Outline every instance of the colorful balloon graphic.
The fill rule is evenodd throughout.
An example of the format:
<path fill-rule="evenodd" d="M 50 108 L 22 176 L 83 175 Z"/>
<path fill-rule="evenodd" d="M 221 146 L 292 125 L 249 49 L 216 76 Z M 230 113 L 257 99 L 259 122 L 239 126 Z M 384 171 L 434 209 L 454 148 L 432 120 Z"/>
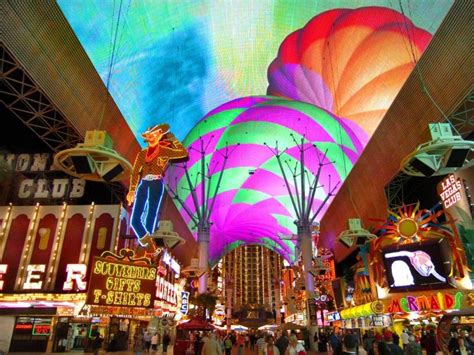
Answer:
<path fill-rule="evenodd" d="M 277 57 L 270 65 L 268 71 L 269 88 L 266 93 L 310 103 L 357 123 L 370 135 L 374 132 L 376 128 L 413 69 L 415 64 L 431 40 L 432 35 L 426 31 L 415 26 L 410 19 L 396 11 L 382 7 L 365 7 L 356 9 L 334 9 L 316 16 L 303 27 L 287 36 L 281 45 Z"/>
<path fill-rule="evenodd" d="M 211 263 L 215 262 L 223 255 L 239 244 L 262 244 L 279 253 L 291 262 L 295 258 L 293 241 L 283 240 L 278 236 L 296 233 L 294 222 L 295 217 L 283 177 L 274 154 L 269 147 L 275 147 L 276 140 L 282 150 L 287 148 L 282 159 L 293 167 L 299 160 L 299 152 L 291 135 L 299 142 L 303 137 L 306 150 L 305 167 L 308 171 L 316 172 L 325 150 L 327 154 L 325 162 L 335 162 L 324 166 L 320 180 L 323 186 L 316 195 L 315 210 L 319 207 L 329 188 L 346 177 L 362 151 L 367 139 L 366 134 L 351 121 L 339 118 L 324 110 L 306 103 L 268 96 L 253 96 L 234 100 L 218 107 L 205 116 L 190 133 L 184 142 L 190 154 L 188 169 L 192 181 L 198 181 L 196 191 L 201 205 L 202 178 L 200 174 L 201 162 L 200 150 L 202 141 L 207 145 L 205 163 L 211 173 L 210 199 L 216 199 L 211 218 L 213 225 L 211 229 L 210 254 Z M 196 213 L 183 169 L 178 166 L 169 171 L 169 182 L 191 212 Z M 229 156 L 220 188 L 217 195 L 213 196 L 218 174 L 222 169 L 226 144 L 233 151 Z M 180 212 L 186 217 L 183 207 Z M 190 222 L 189 216 L 185 221 Z"/>

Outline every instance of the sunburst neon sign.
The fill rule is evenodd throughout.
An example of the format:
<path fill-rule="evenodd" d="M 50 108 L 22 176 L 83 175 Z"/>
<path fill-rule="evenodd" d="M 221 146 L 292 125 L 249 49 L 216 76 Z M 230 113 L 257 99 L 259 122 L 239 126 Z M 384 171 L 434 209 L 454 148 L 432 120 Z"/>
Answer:
<path fill-rule="evenodd" d="M 431 210 L 423 210 L 419 208 L 419 203 L 412 205 L 404 205 L 396 211 L 390 211 L 390 215 L 387 221 L 380 229 L 383 231 L 382 236 L 397 242 L 406 243 L 421 241 L 431 237 L 438 238 L 442 236 L 441 229 L 442 229 L 437 220 L 442 211 L 435 212 Z"/>

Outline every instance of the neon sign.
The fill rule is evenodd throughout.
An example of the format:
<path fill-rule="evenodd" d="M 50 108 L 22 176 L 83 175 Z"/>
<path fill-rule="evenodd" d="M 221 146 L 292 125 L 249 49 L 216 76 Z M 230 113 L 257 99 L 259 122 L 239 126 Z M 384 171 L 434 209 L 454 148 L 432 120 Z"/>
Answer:
<path fill-rule="evenodd" d="M 35 324 L 33 328 L 32 335 L 49 335 L 51 331 L 51 325 L 41 324 Z"/>
<path fill-rule="evenodd" d="M 16 324 L 15 327 L 16 330 L 32 330 L 33 326 L 33 324 L 29 323 L 18 323 L 20 324 Z"/>
<path fill-rule="evenodd" d="M 182 159 L 188 157 L 188 153 L 185 147 L 169 131 L 169 126 L 166 124 L 161 124 L 150 128 L 141 135 L 148 142 L 148 147 L 140 151 L 136 157 L 130 179 L 130 188 L 127 198 L 129 205 L 133 204 L 131 219 L 131 226 L 138 239 L 141 246 L 146 247 L 151 251 L 155 253 L 156 247 L 151 237 L 154 233 L 159 224 L 158 216 L 164 194 L 164 188 L 163 177 L 168 166 L 168 161 L 173 160 Z"/>
<path fill-rule="evenodd" d="M 462 182 L 460 178 L 456 178 L 453 174 L 449 174 L 445 179 L 440 182 L 439 186 L 440 190 L 441 190 L 439 194 L 441 199 L 443 203 L 444 208 L 447 209 L 453 206 L 462 199 L 462 192 L 463 186 Z"/>
<path fill-rule="evenodd" d="M 423 311 L 430 311 L 453 310 L 460 309 L 462 301 L 463 293 L 459 292 L 453 295 L 448 293 L 443 293 L 439 292 L 431 295 L 411 296 L 409 295 L 405 297 L 395 298 L 392 300 L 388 308 L 388 313 L 405 313 Z"/>
<path fill-rule="evenodd" d="M 89 291 L 86 303 L 90 305 L 117 306 L 151 307 L 155 290 L 156 268 L 150 265 L 134 264 L 121 261 L 113 261 L 102 258 L 95 257 L 92 268 Z"/>

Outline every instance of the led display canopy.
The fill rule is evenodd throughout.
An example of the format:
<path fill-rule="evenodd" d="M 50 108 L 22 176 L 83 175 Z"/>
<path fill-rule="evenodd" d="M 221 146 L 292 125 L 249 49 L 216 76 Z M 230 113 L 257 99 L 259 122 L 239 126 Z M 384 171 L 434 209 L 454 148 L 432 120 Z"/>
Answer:
<path fill-rule="evenodd" d="M 320 179 L 323 186 L 316 194 L 314 208 L 322 217 L 329 204 L 324 205 L 331 179 L 335 184 L 344 180 L 370 137 L 428 44 L 451 4 L 452 0 L 439 0 L 436 7 L 421 2 L 411 6 L 406 17 L 401 3 L 387 4 L 392 8 L 379 7 L 381 1 L 364 1 L 356 3 L 367 7 L 353 9 L 354 1 L 340 0 L 316 3 L 311 0 L 225 2 L 133 2 L 129 5 L 97 0 L 78 5 L 74 2 L 60 0 L 59 5 L 103 80 L 114 74 L 109 86 L 111 95 L 137 137 L 159 117 L 169 118 L 178 139 L 186 138 L 183 145 L 196 153 L 200 139 L 209 144 L 209 151 L 204 158 L 192 153 L 187 168 L 174 171 L 168 185 L 184 202 L 180 212 L 189 223 L 194 219 L 185 212 L 197 213 L 195 205 L 212 203 L 210 257 L 211 264 L 226 252 L 240 245 L 255 243 L 264 245 L 280 253 L 290 261 L 295 259 L 294 244 L 277 236 L 295 234 L 294 216 L 288 191 L 277 161 L 268 147 L 281 149 L 285 166 L 295 166 L 299 159 L 293 139 L 306 141 L 308 156 L 303 165 L 313 173 L 317 170 L 320 156 L 325 156 Z M 201 167 L 208 163 L 213 180 L 207 190 L 199 186 Z M 186 186 L 185 169 L 197 184 L 195 202 Z M 223 170 L 222 158 L 224 146 L 236 148 Z M 225 178 L 218 184 L 219 169 L 226 171 Z M 265 93 L 297 101 L 259 96 Z M 296 189 L 290 175 L 290 191 Z M 114 42 L 112 27 L 120 40 Z M 117 53 L 112 59 L 106 53 Z M 111 43 L 118 46 L 112 52 Z"/>
<path fill-rule="evenodd" d="M 435 7 L 431 1 L 394 2 L 383 0 L 342 0 L 320 1 L 309 0 L 211 1 L 110 1 L 96 0 L 80 1 L 58 0 L 58 4 L 105 84 L 111 70 L 110 93 L 134 133 L 137 137 L 158 118 L 167 118 L 178 139 L 183 139 L 200 119 L 213 108 L 238 97 L 264 94 L 268 85 L 266 73 L 279 48 L 278 58 L 269 69 L 270 85 L 268 93 L 312 103 L 343 117 L 370 122 L 380 120 L 415 65 L 411 51 L 418 59 L 450 7 L 454 0 L 437 0 Z M 109 68 L 115 33 L 117 37 L 113 67 Z M 405 21 L 400 3 L 410 18 Z M 290 34 L 283 46 L 282 40 Z"/>

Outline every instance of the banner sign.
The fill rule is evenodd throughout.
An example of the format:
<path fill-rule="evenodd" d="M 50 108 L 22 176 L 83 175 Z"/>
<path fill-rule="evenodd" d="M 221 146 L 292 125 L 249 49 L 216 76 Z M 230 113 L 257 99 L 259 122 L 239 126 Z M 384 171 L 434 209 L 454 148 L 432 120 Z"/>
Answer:
<path fill-rule="evenodd" d="M 153 300 L 156 289 L 156 283 L 157 275 L 155 266 L 147 265 L 146 264 L 112 260 L 101 257 L 95 257 L 92 266 L 89 290 L 86 303 L 90 305 L 99 306 L 112 306 L 143 307 L 147 308 L 153 306 Z"/>

